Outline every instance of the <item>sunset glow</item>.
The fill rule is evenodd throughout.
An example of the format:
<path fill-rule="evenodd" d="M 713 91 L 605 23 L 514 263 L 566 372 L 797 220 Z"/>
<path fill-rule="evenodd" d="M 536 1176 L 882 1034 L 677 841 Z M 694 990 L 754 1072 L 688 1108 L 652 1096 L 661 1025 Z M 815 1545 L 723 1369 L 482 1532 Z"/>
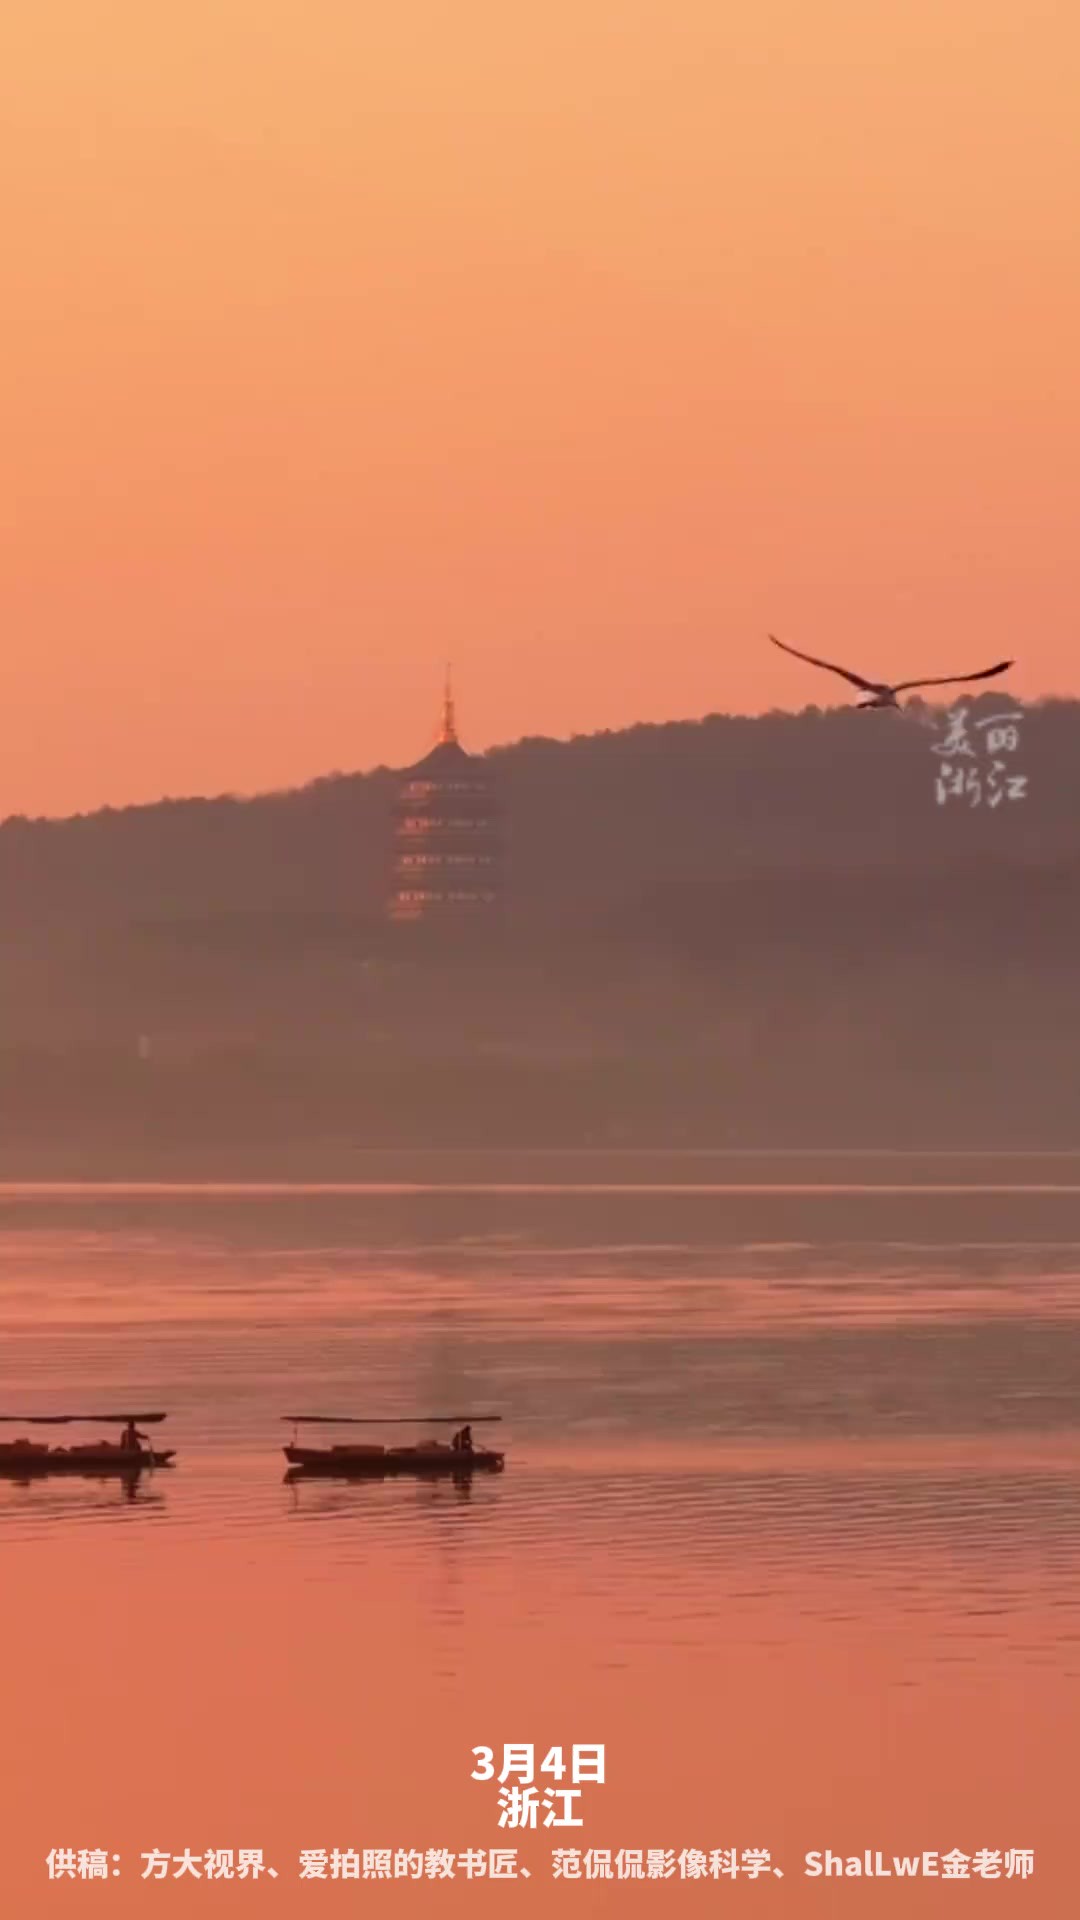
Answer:
<path fill-rule="evenodd" d="M 3 768 L 0 810 L 57 813 L 178 793 L 266 789 L 331 771 L 414 761 L 435 735 L 444 659 L 453 658 L 467 746 L 703 713 L 844 701 L 846 692 L 766 645 L 768 630 L 882 676 L 967 668 L 1015 654 L 1017 695 L 1080 691 L 1072 581 L 1076 515 L 1080 17 L 1048 0 L 915 0 L 869 8 L 849 0 L 767 0 L 750 11 L 693 0 L 557 0 L 532 8 L 410 0 L 380 10 L 333 0 L 193 0 L 181 10 L 43 0 L 11 16 L 0 74 L 0 142 L 12 192 L 4 262 Z"/>

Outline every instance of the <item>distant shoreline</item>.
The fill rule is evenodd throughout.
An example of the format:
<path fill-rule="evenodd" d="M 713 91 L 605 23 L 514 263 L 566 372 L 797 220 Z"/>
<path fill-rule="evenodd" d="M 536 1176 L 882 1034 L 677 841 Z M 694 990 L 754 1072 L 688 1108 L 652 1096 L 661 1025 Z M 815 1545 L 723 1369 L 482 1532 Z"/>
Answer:
<path fill-rule="evenodd" d="M 1080 1179 L 1080 1146 L 952 1146 L 552 1147 L 358 1147 L 327 1143 L 305 1149 L 235 1151 L 186 1149 L 169 1153 L 116 1147 L 6 1150 L 0 1155 L 0 1190 L 18 1188 L 165 1186 L 317 1187 L 384 1186 L 447 1188 L 580 1186 L 584 1189 L 673 1187 L 708 1188 L 711 1169 L 719 1186 L 775 1186 L 787 1165 L 792 1185 L 865 1186 L 870 1168 L 884 1186 L 965 1186 L 965 1168 L 1003 1172 L 1010 1163 L 1022 1163 L 1024 1182 L 1037 1186 L 1041 1169 L 1049 1185 L 1060 1183 L 1072 1166 Z M 851 1182 L 844 1181 L 845 1166 L 859 1173 Z"/>

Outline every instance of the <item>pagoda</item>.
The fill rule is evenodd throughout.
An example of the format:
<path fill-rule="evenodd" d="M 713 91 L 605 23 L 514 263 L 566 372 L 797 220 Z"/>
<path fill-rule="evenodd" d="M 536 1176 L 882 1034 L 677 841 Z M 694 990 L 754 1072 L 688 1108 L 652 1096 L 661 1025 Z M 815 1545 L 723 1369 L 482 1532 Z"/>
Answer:
<path fill-rule="evenodd" d="M 439 736 L 429 754 L 403 773 L 394 811 L 394 871 L 389 916 L 394 922 L 436 925 L 487 922 L 503 898 L 502 818 L 494 783 L 485 761 L 467 753 L 458 740 L 453 693 L 448 668 Z"/>

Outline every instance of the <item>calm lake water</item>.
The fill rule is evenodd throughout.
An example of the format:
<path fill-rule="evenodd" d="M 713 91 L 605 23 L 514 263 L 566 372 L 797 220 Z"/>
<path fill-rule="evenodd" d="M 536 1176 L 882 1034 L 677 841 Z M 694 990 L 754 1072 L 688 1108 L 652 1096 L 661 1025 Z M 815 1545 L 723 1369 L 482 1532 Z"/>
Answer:
<path fill-rule="evenodd" d="M 815 1916 L 1006 1910 L 1053 1920 L 1075 1913 L 1071 1755 L 1080 1693 L 1080 1159 L 754 1164 L 723 1156 L 658 1167 L 582 1169 L 575 1185 L 535 1172 L 506 1186 L 144 1190 L 12 1189 L 0 1192 L 0 1411 L 165 1407 L 178 1464 L 138 1486 L 60 1480 L 0 1485 L 5 1641 L 0 1906 L 22 1920 L 64 1909 L 203 1914 L 225 1904 L 274 1915 L 502 1912 L 675 1915 L 706 1903 Z M 504 1413 L 505 1474 L 455 1485 L 285 1483 L 283 1413 L 485 1411 Z M 472 1782 L 473 1747 L 605 1745 L 606 1783 L 584 1787 L 576 1829 L 500 1829 L 496 1783 Z M 513 1847 L 531 1877 L 320 1881 L 298 1877 L 301 1849 L 488 1850 Z M 553 1880 L 551 1849 L 767 1849 L 783 1876 Z M 841 1856 L 1034 1850 L 1029 1878 L 810 1879 L 803 1855 L 828 1848 Z M 276 1880 L 142 1879 L 144 1852 L 262 1849 Z M 49 1884 L 50 1848 L 106 1851 L 109 1886 Z"/>

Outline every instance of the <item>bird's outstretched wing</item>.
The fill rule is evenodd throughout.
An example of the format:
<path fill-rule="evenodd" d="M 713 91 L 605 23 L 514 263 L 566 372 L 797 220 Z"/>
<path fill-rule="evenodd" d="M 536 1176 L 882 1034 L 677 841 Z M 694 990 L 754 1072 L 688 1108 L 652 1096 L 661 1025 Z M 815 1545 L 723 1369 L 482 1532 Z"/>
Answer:
<path fill-rule="evenodd" d="M 769 637 L 773 644 L 810 664 L 834 672 L 862 690 L 873 692 L 879 691 L 877 684 L 869 681 L 857 674 L 834 664 L 816 658 L 803 653 L 778 640 L 775 636 L 770 634 Z"/>
<path fill-rule="evenodd" d="M 1010 660 L 997 664 L 979 672 L 961 676 L 949 676 L 942 678 L 915 680 L 910 682 L 899 683 L 892 689 L 894 693 L 921 687 L 961 683 L 982 680 L 999 675 L 1015 664 Z"/>

